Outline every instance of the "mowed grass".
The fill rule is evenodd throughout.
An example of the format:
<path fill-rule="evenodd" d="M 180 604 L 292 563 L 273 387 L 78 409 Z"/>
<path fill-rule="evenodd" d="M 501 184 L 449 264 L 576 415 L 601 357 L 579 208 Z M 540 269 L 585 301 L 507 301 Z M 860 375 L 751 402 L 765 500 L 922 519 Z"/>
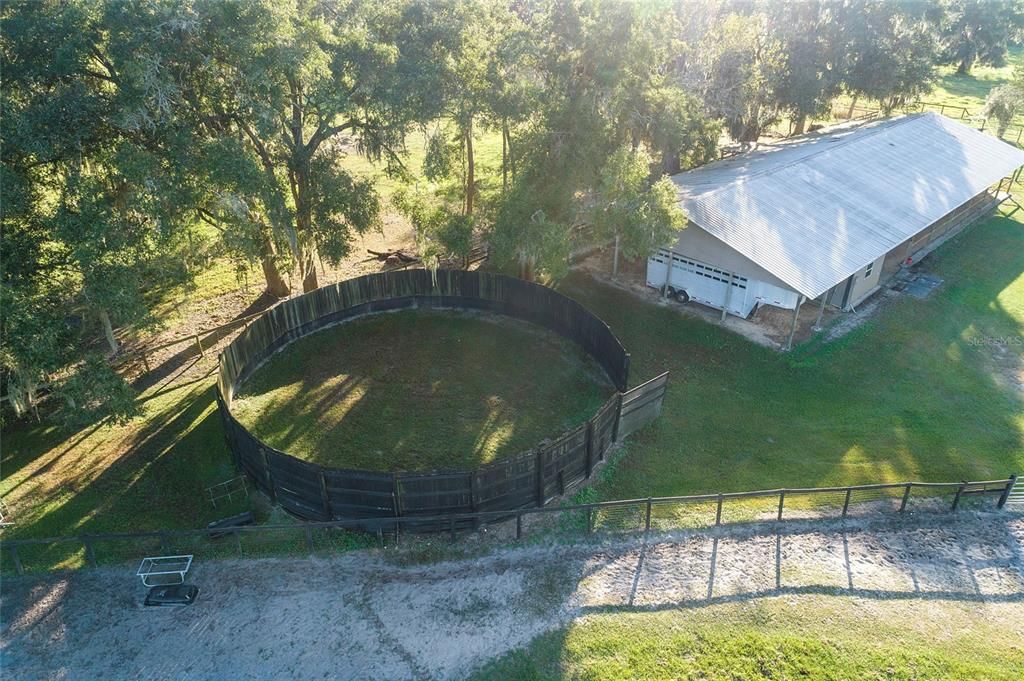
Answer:
<path fill-rule="evenodd" d="M 608 499 L 775 487 L 886 481 L 996 478 L 1024 470 L 1024 404 L 1018 387 L 1024 349 L 1024 226 L 1020 212 L 1013 218 L 996 217 L 974 227 L 930 257 L 929 266 L 947 281 L 929 300 L 903 299 L 845 339 L 822 347 L 813 342 L 785 356 L 756 346 L 725 330 L 598 284 L 578 273 L 559 286 L 606 319 L 632 354 L 632 385 L 667 369 L 672 371 L 663 413 L 655 423 L 629 439 L 624 456 L 602 473 L 595 495 Z M 186 383 L 171 377 L 141 394 L 145 415 L 123 426 L 95 425 L 72 433 L 49 423 L 5 424 L 1 442 L 0 495 L 14 512 L 15 526 L 5 529 L 3 539 L 198 527 L 231 511 L 210 506 L 203 487 L 235 475 L 216 411 L 212 373 Z"/>
<path fill-rule="evenodd" d="M 683 679 L 807 679 L 854 680 L 869 679 L 1016 680 L 1024 676 L 1024 654 L 1017 629 L 1002 619 L 1016 616 L 1011 606 L 943 601 L 861 600 L 837 596 L 767 598 L 714 605 L 696 609 L 674 609 L 662 612 L 610 613 L 589 615 L 564 628 L 538 637 L 527 648 L 515 651 L 479 669 L 471 680 L 508 679 L 527 681 L 585 680 L 590 681 L 665 681 Z"/>
<path fill-rule="evenodd" d="M 922 99 L 939 104 L 965 107 L 972 114 L 978 114 L 982 108 L 990 90 L 1011 81 L 1014 69 L 1018 65 L 1024 63 L 1024 47 L 1010 47 L 1006 65 L 999 67 L 979 65 L 974 66 L 969 74 L 957 74 L 955 66 L 945 66 L 940 69 L 940 75 L 932 92 Z"/>
<path fill-rule="evenodd" d="M 272 446 L 321 465 L 378 470 L 419 470 L 467 468 L 527 450 L 587 420 L 615 391 L 600 367 L 575 344 L 539 327 L 495 315 L 432 310 L 408 310 L 359 318 L 299 340 L 274 356 L 245 384 L 232 409 L 252 433 Z"/>
<path fill-rule="evenodd" d="M 968 230 L 930 256 L 925 266 L 947 280 L 929 300 L 902 298 L 846 337 L 826 346 L 811 342 L 785 355 L 757 346 L 720 327 L 680 314 L 676 308 L 640 302 L 628 292 L 597 284 L 583 275 L 573 274 L 560 288 L 607 321 L 632 355 L 631 385 L 670 370 L 669 387 L 661 417 L 626 443 L 628 452 L 596 488 L 601 498 L 608 499 L 734 491 L 790 486 L 823 486 L 910 480 L 941 481 L 999 478 L 1024 471 L 1024 399 L 1018 386 L 1024 370 L 1024 227 L 1021 211 L 1013 218 L 995 217 Z"/>
<path fill-rule="evenodd" d="M 3 539 L 81 535 L 165 529 L 191 529 L 249 506 L 243 499 L 214 508 L 205 496 L 205 487 L 237 475 L 231 462 L 216 409 L 212 376 L 178 385 L 160 384 L 139 396 L 145 413 L 126 425 L 98 424 L 72 432 L 51 424 L 26 424 L 5 428 L 2 443 L 0 494 L 11 509 L 13 525 L 3 530 Z M 80 546 L 66 545 L 34 555 L 21 552 L 27 568 L 77 566 L 85 559 Z"/>
<path fill-rule="evenodd" d="M 474 148 L 475 174 L 480 192 L 485 193 L 501 188 L 501 173 L 502 145 L 500 132 L 478 125 L 474 129 Z M 401 184 L 401 180 L 386 173 L 386 161 L 375 162 L 353 151 L 342 160 L 342 167 L 357 176 L 372 178 L 378 191 L 384 200 L 389 200 Z M 405 168 L 413 177 L 422 178 L 422 166 L 426 151 L 426 138 L 421 130 L 409 130 L 401 158 Z M 458 147 L 456 130 L 450 121 L 440 120 L 429 126 L 430 134 L 440 130 L 454 146 Z M 459 165 L 465 166 L 465 159 L 457 159 L 456 175 L 461 171 Z"/>

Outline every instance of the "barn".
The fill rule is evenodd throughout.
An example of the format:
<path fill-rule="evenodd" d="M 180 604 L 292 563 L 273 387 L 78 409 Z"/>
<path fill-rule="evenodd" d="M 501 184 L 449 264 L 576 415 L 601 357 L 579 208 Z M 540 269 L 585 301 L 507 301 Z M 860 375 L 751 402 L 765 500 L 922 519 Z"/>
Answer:
<path fill-rule="evenodd" d="M 763 304 L 793 310 L 794 329 L 801 305 L 808 301 L 849 311 L 882 287 L 901 267 L 915 261 L 1006 199 L 1012 178 L 1024 164 L 1024 151 L 942 115 L 932 112 L 838 127 L 769 145 L 674 176 L 680 202 L 689 216 L 689 224 L 672 247 L 661 249 L 647 261 L 647 284 L 684 301 L 691 300 L 745 318 Z"/>

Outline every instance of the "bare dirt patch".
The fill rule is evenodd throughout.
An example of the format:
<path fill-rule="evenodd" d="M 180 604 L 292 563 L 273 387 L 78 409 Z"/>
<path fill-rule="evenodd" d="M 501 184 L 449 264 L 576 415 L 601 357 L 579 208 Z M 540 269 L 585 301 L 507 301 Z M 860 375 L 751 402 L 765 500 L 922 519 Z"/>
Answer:
<path fill-rule="evenodd" d="M 876 609 L 884 617 L 901 616 L 911 627 L 926 621 L 932 626 L 955 614 L 957 628 L 997 616 L 1024 639 L 1024 516 L 1005 513 L 964 513 L 843 521 L 800 521 L 652 537 L 637 536 L 595 544 L 525 547 L 501 551 L 476 560 L 403 567 L 378 554 L 352 554 L 328 558 L 208 562 L 197 565 L 189 580 L 202 588 L 198 602 L 185 609 L 152 609 L 141 606 L 144 591 L 127 567 L 4 582 L 0 652 L 7 679 L 139 678 L 153 679 L 290 678 L 459 679 L 485 660 L 525 644 L 536 635 L 592 613 L 683 608 L 783 597 L 795 608 L 807 607 L 819 595 L 843 596 L 862 622 Z"/>

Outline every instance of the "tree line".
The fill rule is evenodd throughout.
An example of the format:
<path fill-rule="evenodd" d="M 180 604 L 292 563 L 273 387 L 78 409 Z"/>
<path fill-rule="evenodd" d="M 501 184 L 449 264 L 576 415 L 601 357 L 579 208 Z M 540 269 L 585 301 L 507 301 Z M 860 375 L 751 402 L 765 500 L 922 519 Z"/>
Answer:
<path fill-rule="evenodd" d="M 625 257 L 642 257 L 667 242 L 685 221 L 667 176 L 713 159 L 723 132 L 736 142 L 755 142 L 775 122 L 789 119 L 796 131 L 828 112 L 837 94 L 877 102 L 888 111 L 929 91 L 940 63 L 968 72 L 976 63 L 1001 64 L 1024 23 L 1018 0 L 654 0 L 632 3 L 602 0 L 13 0 L 0 6 L 3 274 L 0 292 L 3 379 L 16 414 L 32 412 L 45 383 L 68 422 L 131 418 L 137 407 L 131 390 L 108 362 L 124 336 L 157 326 L 154 300 L 187 284 L 214 256 L 259 269 L 267 293 L 275 298 L 319 287 L 325 267 L 345 259 L 355 236 L 380 228 L 388 201 L 414 225 L 423 258 L 432 263 L 465 259 L 475 235 L 486 235 L 497 263 L 529 278 L 561 276 L 584 224 L 590 241 L 615 244 Z M 400 186 L 386 202 L 372 181 L 345 164 L 352 154 L 378 163 Z M 481 133 L 501 137 L 500 173 L 481 178 L 476 145 Z M 426 147 L 422 168 L 409 168 L 406 151 L 413 142 Z"/>

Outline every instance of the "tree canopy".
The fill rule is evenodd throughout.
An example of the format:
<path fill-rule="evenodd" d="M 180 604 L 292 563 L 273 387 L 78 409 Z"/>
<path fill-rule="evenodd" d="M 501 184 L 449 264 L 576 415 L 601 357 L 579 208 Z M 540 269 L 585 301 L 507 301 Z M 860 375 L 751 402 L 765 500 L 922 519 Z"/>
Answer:
<path fill-rule="evenodd" d="M 597 0 L 12 0 L 0 6 L 2 189 L 3 261 L 0 366 L 10 402 L 18 413 L 32 412 L 42 391 L 51 393 L 69 421 L 131 417 L 136 408 L 131 391 L 110 362 L 125 342 L 158 326 L 156 303 L 165 292 L 186 288 L 214 256 L 262 271 L 267 294 L 291 296 L 293 274 L 305 292 L 320 286 L 324 267 L 343 260 L 360 234 L 380 228 L 385 212 L 396 208 L 413 226 L 427 262 L 463 262 L 476 238 L 488 240 L 496 266 L 516 269 L 523 277 L 560 277 L 576 248 L 616 241 L 623 256 L 638 259 L 671 240 L 684 221 L 666 176 L 715 159 L 721 140 L 754 143 L 779 120 L 800 133 L 809 119 L 828 116 L 837 94 L 877 101 L 888 111 L 929 91 L 939 62 L 956 63 L 962 72 L 976 63 L 1001 63 L 1024 22 L 1019 0 L 655 0 L 639 3 Z M 1020 110 L 1020 83 L 994 90 L 984 112 L 1004 125 Z M 390 198 L 349 162 L 356 155 L 376 163 L 401 186 Z M 500 170 L 481 162 L 480 139 L 500 136 Z M 409 139 L 426 144 L 422 167 L 409 165 Z"/>

